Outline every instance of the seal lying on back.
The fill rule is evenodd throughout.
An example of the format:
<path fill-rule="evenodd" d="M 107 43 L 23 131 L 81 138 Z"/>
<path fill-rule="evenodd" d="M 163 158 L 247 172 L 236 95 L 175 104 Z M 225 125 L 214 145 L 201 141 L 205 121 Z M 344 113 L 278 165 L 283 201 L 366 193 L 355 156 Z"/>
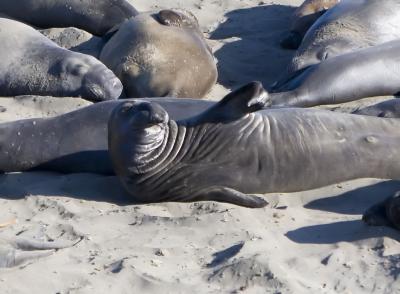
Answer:
<path fill-rule="evenodd" d="M 400 39 L 400 0 L 343 0 L 328 11 L 315 22 L 307 32 L 289 67 L 289 73 L 293 73 L 308 66 L 318 63 L 323 60 L 339 55 L 361 49 Z"/>
<path fill-rule="evenodd" d="M 261 207 L 267 204 L 264 200 L 248 193 L 289 192 L 311 189 L 351 179 L 368 177 L 400 179 L 400 166 L 396 159 L 400 157 L 400 137 L 399 133 L 400 121 L 396 119 L 387 119 L 310 109 L 272 109 L 257 111 L 265 106 L 269 98 L 259 83 L 251 83 L 200 114 L 187 120 L 173 121 L 162 107 L 155 103 L 124 102 L 114 109 L 109 122 L 109 148 L 115 171 L 125 187 L 137 200 L 145 202 L 214 200 L 250 207 Z"/>
<path fill-rule="evenodd" d="M 303 38 L 307 31 L 318 18 L 322 15 L 329 9 L 336 5 L 341 0 L 307 0 L 293 12 L 293 17 L 291 27 L 289 34 L 282 40 L 281 45 L 283 48 L 290 49 L 297 49 L 300 45 Z"/>
<path fill-rule="evenodd" d="M 86 172 L 104 174 L 114 174 L 108 151 L 107 134 L 107 124 L 111 113 L 115 107 L 123 102 L 119 101 L 108 101 L 91 105 L 78 110 L 54 117 L 29 119 L 0 123 L 0 172 L 13 172 L 31 170 L 48 170 L 66 173 L 77 172 Z M 215 103 L 210 101 L 187 99 L 151 98 L 151 101 L 156 101 L 166 109 L 171 117 L 175 119 L 181 119 L 198 114 Z"/>
<path fill-rule="evenodd" d="M 20 22 L 0 17 L 0 50 L 2 58 L 0 58 L 0 96 L 37 95 L 64 97 L 66 96 L 75 97 L 79 96 L 92 101 L 99 101 L 118 98 L 122 91 L 122 85 L 118 78 L 103 64 L 93 57 L 63 49 L 32 28 Z"/>
<path fill-rule="evenodd" d="M 217 78 L 216 64 L 213 55 L 200 30 L 197 20 L 191 13 L 181 10 L 163 10 L 153 14 L 142 14 L 126 21 L 117 28 L 115 28 L 116 32 L 106 44 L 101 52 L 100 59 L 106 65 L 119 77 L 123 84 L 126 97 L 182 97 L 201 98 L 208 92 L 215 83 Z"/>
<path fill-rule="evenodd" d="M 0 0 L 0 12 L 14 19 L 19 20 L 37 27 L 43 28 L 60 27 L 76 27 L 87 31 L 95 35 L 104 35 L 108 30 L 121 23 L 125 20 L 138 14 L 135 8 L 130 5 L 127 1 L 123 0 L 26 0 Z"/>
<path fill-rule="evenodd" d="M 296 74 L 281 87 L 279 92 L 269 94 L 272 106 L 286 107 L 290 106 L 299 107 L 308 107 L 325 104 L 334 104 L 347 102 L 367 97 L 390 95 L 394 95 L 400 92 L 400 61 L 399 57 L 400 47 L 400 40 L 397 40 L 372 47 L 345 54 L 328 59 L 304 69 Z"/>

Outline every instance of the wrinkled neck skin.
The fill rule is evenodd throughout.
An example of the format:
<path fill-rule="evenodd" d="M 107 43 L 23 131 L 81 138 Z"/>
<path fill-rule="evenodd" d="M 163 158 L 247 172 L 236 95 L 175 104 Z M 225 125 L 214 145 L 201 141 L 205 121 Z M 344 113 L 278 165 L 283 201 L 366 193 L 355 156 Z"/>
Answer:
<path fill-rule="evenodd" d="M 394 159 L 400 156 L 398 146 L 400 139 L 396 134 L 399 124 L 397 120 L 375 118 L 345 114 L 333 114 L 328 111 L 297 109 L 283 110 L 285 109 L 263 111 L 246 115 L 242 118 L 228 123 L 214 122 L 204 122 L 197 124 L 190 120 L 176 122 L 170 121 L 168 125 L 169 130 L 162 141 L 152 142 L 146 154 L 142 142 L 130 150 L 142 151 L 133 157 L 121 156 L 125 167 L 134 166 L 124 173 L 117 172 L 128 191 L 138 200 L 143 202 L 188 201 L 198 192 L 210 187 L 228 187 L 244 193 L 258 193 L 302 191 L 357 178 L 367 177 L 400 179 L 400 170 Z M 139 162 L 145 164 L 135 166 L 132 162 Z"/>
<path fill-rule="evenodd" d="M 122 157 L 120 161 L 125 167 L 120 171 L 116 171 L 127 189 L 134 197 L 143 202 L 160 201 L 178 201 L 189 200 L 190 196 L 196 192 L 207 187 L 220 184 L 228 186 L 235 181 L 233 174 L 222 180 L 217 176 L 209 175 L 208 169 L 213 173 L 220 173 L 220 167 L 224 168 L 226 161 L 231 161 L 235 167 L 236 148 L 241 151 L 245 147 L 247 138 L 258 135 L 254 127 L 263 122 L 262 115 L 247 115 L 240 119 L 232 121 L 218 122 L 213 119 L 204 121 L 204 116 L 201 115 L 187 120 L 175 121 L 170 120 L 162 136 L 156 136 L 152 139 L 147 139 L 144 132 L 130 139 L 130 142 L 136 142 L 128 148 L 131 153 L 128 161 Z M 232 137 L 229 131 L 231 128 L 242 131 L 242 136 Z M 127 144 L 117 144 L 121 146 Z M 227 151 L 231 146 L 231 150 Z"/>

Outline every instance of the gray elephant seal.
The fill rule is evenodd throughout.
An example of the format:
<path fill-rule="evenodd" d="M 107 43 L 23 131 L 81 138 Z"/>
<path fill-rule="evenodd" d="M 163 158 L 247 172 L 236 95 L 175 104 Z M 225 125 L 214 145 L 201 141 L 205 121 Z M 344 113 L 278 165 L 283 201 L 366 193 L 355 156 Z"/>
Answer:
<path fill-rule="evenodd" d="M 180 10 L 163 10 L 154 14 L 141 14 L 124 22 L 103 48 L 99 59 L 119 77 L 123 84 L 126 97 L 186 97 L 199 98 L 204 96 L 216 82 L 217 76 L 216 64 L 213 55 L 200 30 L 196 18 L 188 12 Z"/>
<path fill-rule="evenodd" d="M 382 102 L 366 107 L 356 110 L 351 113 L 355 114 L 373 116 L 377 117 L 390 118 L 400 118 L 400 99 L 393 99 L 386 101 Z"/>
<path fill-rule="evenodd" d="M 12 18 L 41 28 L 62 27 L 76 27 L 82 29 L 95 35 L 103 35 L 115 26 L 121 23 L 125 20 L 138 14 L 135 8 L 130 5 L 127 1 L 123 0 L 25 0 L 20 0 L 16 1 L 10 0 L 0 0 L 0 12 L 7 15 Z"/>
<path fill-rule="evenodd" d="M 286 49 L 296 49 L 299 47 L 304 36 L 308 30 L 316 20 L 320 17 L 329 9 L 336 5 L 341 0 L 307 0 L 294 11 L 292 21 L 290 32 L 288 34 L 281 42 L 281 46 Z"/>
<path fill-rule="evenodd" d="M 387 119 L 310 109 L 273 109 L 255 111 L 264 107 L 268 100 L 266 93 L 259 83 L 252 83 L 227 96 L 221 101 L 197 116 L 188 119 L 177 121 L 170 119 L 167 112 L 159 105 L 147 102 L 143 103 L 128 102 L 118 105 L 111 115 L 109 123 L 109 148 L 115 171 L 125 187 L 135 199 L 145 202 L 214 200 L 250 207 L 261 207 L 266 205 L 265 200 L 250 194 L 259 193 L 301 191 L 356 178 L 371 177 L 400 179 L 400 165 L 393 159 L 400 156 L 398 132 L 400 121 L 395 119 Z"/>
<path fill-rule="evenodd" d="M 324 60 L 335 56 L 395 40 L 400 39 L 400 0 L 343 0 L 339 3 L 330 9 L 313 24 L 304 37 L 304 38 L 289 66 L 289 73 L 293 73 Z"/>
<path fill-rule="evenodd" d="M 36 118 L 0 123 L 0 172 L 13 172 L 31 170 L 47 170 L 66 173 L 77 172 L 86 172 L 104 174 L 114 174 L 108 151 L 107 134 L 107 124 L 111 113 L 115 107 L 122 103 L 122 100 L 97 103 L 62 115 L 49 118 Z M 172 118 L 180 119 L 197 114 L 211 106 L 215 102 L 189 99 L 152 98 L 147 100 L 155 101 L 164 107 Z"/>
<path fill-rule="evenodd" d="M 400 47 L 400 40 L 397 40 L 372 47 L 330 58 L 319 63 L 308 67 L 304 69 L 295 75 L 282 86 L 278 92 L 270 94 L 271 105 L 277 107 L 309 107 L 318 105 L 343 103 L 367 97 L 391 95 L 394 95 L 400 92 L 400 59 L 398 58 Z"/>
<path fill-rule="evenodd" d="M 388 198 L 382 202 L 375 205 L 370 208 L 364 213 L 362 220 L 369 225 L 374 226 L 389 226 L 394 228 L 400 231 L 400 192 L 397 192 L 392 196 Z"/>
<path fill-rule="evenodd" d="M 103 64 L 93 57 L 63 49 L 32 28 L 22 23 L 10 19 L 0 18 L 0 49 L 2 56 L 0 60 L 0 96 L 36 95 L 64 97 L 81 97 L 93 101 L 99 101 L 118 98 L 122 91 L 122 84 L 114 74 Z"/>

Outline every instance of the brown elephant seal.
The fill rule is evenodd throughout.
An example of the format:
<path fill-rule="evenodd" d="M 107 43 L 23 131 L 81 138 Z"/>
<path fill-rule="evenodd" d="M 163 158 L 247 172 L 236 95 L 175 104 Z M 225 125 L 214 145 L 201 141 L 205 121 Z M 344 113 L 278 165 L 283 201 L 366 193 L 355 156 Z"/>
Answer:
<path fill-rule="evenodd" d="M 70 51 L 60 47 L 32 28 L 20 22 L 0 17 L 0 48 L 2 58 L 0 60 L 0 96 L 36 95 L 64 97 L 81 97 L 93 101 L 99 101 L 119 98 L 122 91 L 122 84 L 112 71 L 94 57 Z"/>
<path fill-rule="evenodd" d="M 47 170 L 65 173 L 80 172 L 86 172 L 110 175 L 114 173 L 108 152 L 107 133 L 107 125 L 110 115 L 114 108 L 123 102 L 119 100 L 93 104 L 77 110 L 49 118 L 36 118 L 0 123 L 0 172 L 13 172 L 31 170 Z M 146 99 L 147 100 L 156 101 L 166 109 L 171 117 L 175 119 L 182 119 L 199 113 L 215 103 L 203 100 L 189 99 L 155 98 Z"/>
<path fill-rule="evenodd" d="M 289 74 L 294 73 L 311 65 L 316 64 L 324 60 L 335 56 L 395 40 L 400 39 L 400 1 L 396 0 L 343 0 L 330 9 L 313 24 L 304 37 L 300 47 L 298 49 L 289 66 Z"/>
<path fill-rule="evenodd" d="M 138 13 L 134 7 L 124 0 L 26 0 L 20 0 L 16 1 L 10 0 L 0 0 L 0 12 L 12 18 L 40 28 L 63 27 L 76 27 L 82 29 L 95 35 L 103 35 L 115 26 L 121 23 L 125 20 L 137 15 Z"/>
<path fill-rule="evenodd" d="M 215 83 L 217 78 L 216 64 L 213 55 L 200 30 L 196 18 L 191 14 L 181 10 L 164 10 L 153 14 L 141 14 L 122 23 L 104 47 L 100 56 L 100 60 L 111 69 L 120 79 L 124 86 L 125 96 L 130 97 L 182 97 L 201 98 L 208 92 Z"/>
<path fill-rule="evenodd" d="M 316 20 L 320 17 L 329 9 L 336 5 L 341 0 L 307 0 L 294 11 L 290 31 L 286 37 L 281 41 L 281 46 L 286 49 L 296 49 L 299 47 L 304 36 L 308 30 Z"/>
<path fill-rule="evenodd" d="M 352 113 L 355 114 L 372 116 L 386 118 L 400 118 L 400 99 L 391 99 L 386 101 L 385 101 L 353 111 Z"/>
<path fill-rule="evenodd" d="M 343 103 L 356 100 L 367 97 L 391 95 L 395 95 L 400 92 L 400 59 L 398 58 L 400 50 L 400 39 L 394 41 L 348 53 L 334 57 L 308 67 L 300 71 L 294 75 L 276 92 L 269 94 L 272 107 L 310 107 L 318 105 Z"/>
<path fill-rule="evenodd" d="M 389 226 L 394 228 L 400 231 L 400 192 L 396 192 L 394 195 L 388 198 L 382 202 L 375 205 L 370 208 L 364 213 L 362 220 L 369 225 L 374 226 Z"/>
<path fill-rule="evenodd" d="M 367 177 L 400 179 L 400 166 L 394 158 L 400 158 L 399 120 L 379 118 L 312 109 L 271 109 L 256 111 L 266 106 L 268 98 L 260 83 L 254 82 L 227 96 L 221 101 L 200 114 L 191 118 L 178 121 L 173 120 L 161 106 L 151 102 L 126 102 L 118 105 L 111 115 L 109 123 L 109 149 L 115 170 L 126 189 L 136 200 L 147 202 L 212 200 L 231 203 L 248 207 L 261 207 L 267 205 L 264 199 L 248 194 L 278 192 L 291 192 L 311 189 L 351 179 Z"/>

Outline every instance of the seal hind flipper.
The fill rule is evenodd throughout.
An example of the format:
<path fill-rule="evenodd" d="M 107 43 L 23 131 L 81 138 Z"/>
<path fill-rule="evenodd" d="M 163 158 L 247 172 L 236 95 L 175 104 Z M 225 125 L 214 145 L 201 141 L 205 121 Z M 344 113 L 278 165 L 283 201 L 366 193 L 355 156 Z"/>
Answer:
<path fill-rule="evenodd" d="M 228 203 L 250 208 L 261 208 L 267 206 L 268 202 L 262 198 L 254 195 L 250 195 L 242 193 L 238 191 L 227 187 L 219 186 L 210 187 L 202 190 L 186 201 L 214 201 Z"/>
<path fill-rule="evenodd" d="M 190 12 L 177 9 L 172 10 L 168 9 L 167 9 L 159 11 L 155 16 L 154 16 L 159 23 L 168 26 L 173 26 L 177 27 L 193 29 L 200 30 L 197 18 L 192 14 Z"/>
<path fill-rule="evenodd" d="M 269 96 L 267 92 L 259 81 L 254 81 L 243 86 L 225 96 L 223 99 L 200 115 L 195 121 L 199 123 L 202 122 L 224 122 L 239 119 L 247 114 L 261 110 L 268 107 L 270 104 Z"/>

